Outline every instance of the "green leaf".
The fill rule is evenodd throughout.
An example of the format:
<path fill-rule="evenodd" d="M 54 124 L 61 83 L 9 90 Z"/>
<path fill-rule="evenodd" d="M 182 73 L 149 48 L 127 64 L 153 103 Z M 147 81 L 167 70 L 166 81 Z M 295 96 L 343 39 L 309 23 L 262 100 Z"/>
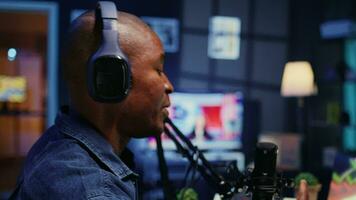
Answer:
<path fill-rule="evenodd" d="M 332 180 L 338 184 L 342 182 L 342 177 L 337 174 L 338 173 L 333 172 L 332 175 Z"/>
<path fill-rule="evenodd" d="M 356 169 L 356 159 L 350 159 L 350 165 L 352 169 Z"/>
<path fill-rule="evenodd" d="M 295 178 L 295 183 L 297 187 L 298 185 L 299 187 L 300 181 L 304 179 L 308 184 L 310 186 L 314 186 L 319 184 L 319 180 L 312 174 L 308 172 L 301 172 L 303 173 L 299 173 Z"/>

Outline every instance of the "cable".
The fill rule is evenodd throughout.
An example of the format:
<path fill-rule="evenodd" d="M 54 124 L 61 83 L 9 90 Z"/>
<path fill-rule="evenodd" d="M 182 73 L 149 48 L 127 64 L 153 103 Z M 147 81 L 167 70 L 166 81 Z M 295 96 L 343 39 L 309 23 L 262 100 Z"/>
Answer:
<path fill-rule="evenodd" d="M 160 136 L 156 136 L 157 150 L 157 155 L 159 159 L 159 166 L 162 180 L 163 186 L 163 190 L 165 198 L 166 199 L 170 200 L 174 200 L 176 199 L 174 190 L 171 185 L 169 179 L 168 170 L 166 162 L 164 155 L 162 143 Z"/>

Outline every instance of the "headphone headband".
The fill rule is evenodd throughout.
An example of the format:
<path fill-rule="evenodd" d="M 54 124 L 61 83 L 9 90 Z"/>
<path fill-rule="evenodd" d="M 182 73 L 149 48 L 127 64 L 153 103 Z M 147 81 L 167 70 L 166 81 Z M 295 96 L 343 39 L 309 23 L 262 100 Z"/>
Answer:
<path fill-rule="evenodd" d="M 117 13 L 116 6 L 113 2 L 107 1 L 99 1 L 97 5 L 97 8 L 99 12 L 102 19 L 116 19 L 117 21 Z"/>
<path fill-rule="evenodd" d="M 98 24 L 101 30 L 113 30 L 117 31 L 117 23 L 118 17 L 115 4 L 113 2 L 105 1 L 99 1 L 96 8 L 95 15 L 96 21 Z"/>

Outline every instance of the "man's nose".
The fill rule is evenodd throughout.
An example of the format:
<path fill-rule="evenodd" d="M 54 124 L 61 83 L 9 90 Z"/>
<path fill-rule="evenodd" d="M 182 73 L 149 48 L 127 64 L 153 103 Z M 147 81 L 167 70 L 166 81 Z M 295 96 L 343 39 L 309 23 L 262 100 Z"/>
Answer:
<path fill-rule="evenodd" d="M 174 88 L 170 81 L 169 81 L 168 77 L 165 76 L 165 81 L 164 86 L 166 93 L 169 93 L 167 94 L 174 92 Z"/>

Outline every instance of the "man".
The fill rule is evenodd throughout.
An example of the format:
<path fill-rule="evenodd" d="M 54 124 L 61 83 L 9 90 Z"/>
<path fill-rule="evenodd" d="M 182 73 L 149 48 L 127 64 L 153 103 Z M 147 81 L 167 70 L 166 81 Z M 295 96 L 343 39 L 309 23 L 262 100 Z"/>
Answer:
<path fill-rule="evenodd" d="M 124 157 L 128 154 L 125 148 L 131 137 L 139 138 L 162 133 L 164 125 L 163 121 L 168 115 L 167 108 L 170 104 L 168 94 L 173 91 L 173 87 L 163 71 L 164 51 L 161 42 L 155 33 L 144 23 L 138 18 L 128 13 L 118 12 L 118 31 L 120 47 L 131 65 L 132 83 L 129 94 L 120 103 L 100 103 L 93 100 L 88 94 L 86 78 L 87 63 L 91 56 L 99 47 L 101 40 L 101 34 L 97 24 L 94 12 L 87 12 L 74 21 L 70 28 L 63 53 L 63 75 L 68 87 L 70 102 L 70 108 L 62 108 L 56 119 L 55 125 L 49 128 L 33 146 L 28 155 L 16 189 L 11 199 L 137 199 L 136 175 L 125 163 Z"/>

